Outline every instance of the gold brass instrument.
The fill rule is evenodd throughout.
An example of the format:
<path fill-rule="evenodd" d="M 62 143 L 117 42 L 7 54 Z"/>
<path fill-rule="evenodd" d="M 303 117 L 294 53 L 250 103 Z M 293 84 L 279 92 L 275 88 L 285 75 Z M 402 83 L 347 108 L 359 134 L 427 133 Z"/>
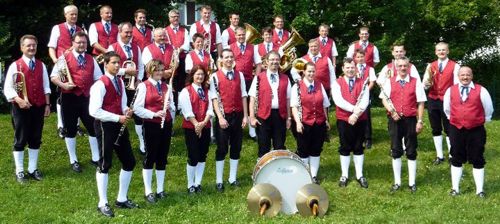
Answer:
<path fill-rule="evenodd" d="M 97 55 L 95 58 L 96 62 L 99 64 L 103 64 L 104 62 L 104 54 L 100 53 L 102 54 Z"/>
<path fill-rule="evenodd" d="M 21 93 L 23 96 L 23 100 L 27 103 L 29 104 L 28 96 L 27 91 L 24 72 L 19 71 L 14 73 L 13 74 L 13 84 L 14 88 L 19 95 Z M 20 76 L 20 81 L 17 81 L 17 76 Z"/>
<path fill-rule="evenodd" d="M 329 205 L 329 198 L 327 193 L 324 188 L 319 185 L 315 184 L 308 184 L 299 189 L 296 195 L 296 204 L 299 214 L 305 217 L 313 216 L 314 217 L 323 217 L 326 213 L 328 209 Z"/>
<path fill-rule="evenodd" d="M 428 64 L 428 65 L 425 71 L 424 76 L 424 85 L 425 89 L 428 89 L 433 86 L 434 82 L 433 84 L 434 79 L 433 79 L 437 72 L 438 71 L 432 71 L 431 64 Z"/>
<path fill-rule="evenodd" d="M 210 32 L 206 32 L 205 34 L 204 32 L 204 46 L 203 48 L 206 52 L 211 53 L 211 34 Z"/>
<path fill-rule="evenodd" d="M 245 43 L 252 43 L 261 36 L 260 34 L 254 27 L 247 23 L 244 23 L 245 31 Z"/>
<path fill-rule="evenodd" d="M 295 46 L 306 43 L 305 42 L 303 38 L 302 38 L 295 28 L 292 27 L 290 38 L 281 46 L 280 47 L 283 51 L 284 54 L 281 58 L 280 63 L 280 71 L 284 72 L 290 69 L 292 65 L 291 62 L 292 62 L 297 58 Z"/>
<path fill-rule="evenodd" d="M 292 67 L 296 69 L 298 73 L 299 72 L 304 72 L 306 68 L 306 63 L 307 65 L 308 61 L 302 58 L 297 58 L 299 59 L 295 59 L 292 63 Z"/>
<path fill-rule="evenodd" d="M 74 85 L 74 83 L 68 67 L 66 57 L 65 59 L 65 54 L 61 54 L 63 55 L 57 59 L 55 67 L 56 66 L 60 69 L 58 74 L 60 79 L 62 82 L 66 82 L 66 80 L 69 84 Z"/>
<path fill-rule="evenodd" d="M 136 89 L 135 85 L 135 81 L 136 77 L 134 74 L 134 76 L 125 74 L 124 77 L 125 79 L 129 79 L 128 83 L 126 87 L 127 90 L 134 90 Z M 121 67 L 124 68 L 133 68 L 135 71 L 136 67 L 136 63 L 131 60 L 127 60 L 123 62 Z"/>

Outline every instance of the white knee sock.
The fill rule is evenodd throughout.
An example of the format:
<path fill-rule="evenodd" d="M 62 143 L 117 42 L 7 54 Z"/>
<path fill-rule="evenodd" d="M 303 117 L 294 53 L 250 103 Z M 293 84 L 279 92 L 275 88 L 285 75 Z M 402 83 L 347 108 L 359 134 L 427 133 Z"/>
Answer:
<path fill-rule="evenodd" d="M 63 128 L 63 124 L 61 112 L 61 106 L 60 104 L 56 104 L 57 116 L 57 128 Z"/>
<path fill-rule="evenodd" d="M 406 150 L 406 148 L 404 136 L 401 141 L 402 141 L 402 146 L 403 150 Z"/>
<path fill-rule="evenodd" d="M 249 136 L 252 137 L 256 137 L 256 132 L 255 128 L 250 125 L 249 126 Z"/>
<path fill-rule="evenodd" d="M 320 161 L 320 157 L 315 157 L 311 156 L 310 158 L 309 156 L 310 167 L 310 171 L 312 176 L 315 177 L 316 177 L 319 169 Z"/>
<path fill-rule="evenodd" d="M 76 138 L 71 138 L 65 137 L 65 140 L 67 149 L 69 156 L 70 164 L 72 164 L 77 161 L 78 161 L 76 153 Z"/>
<path fill-rule="evenodd" d="M 23 162 L 24 158 L 24 151 L 13 151 L 13 154 L 15 166 L 15 170 L 16 174 L 17 174 L 24 171 L 24 166 Z"/>
<path fill-rule="evenodd" d="M 164 170 L 156 170 L 157 189 L 157 191 L 155 192 L 159 193 L 164 191 L 164 179 L 166 171 Z"/>
<path fill-rule="evenodd" d="M 229 177 L 228 179 L 229 183 L 234 183 L 232 182 L 236 181 L 237 177 L 238 164 L 239 160 L 236 160 L 230 159 L 230 164 Z"/>
<path fill-rule="evenodd" d="M 363 177 L 363 171 L 364 155 L 353 155 L 353 159 L 356 173 L 356 178 L 358 179 L 362 177 Z"/>
<path fill-rule="evenodd" d="M 28 170 L 29 173 L 33 173 L 37 168 L 37 163 L 38 159 L 39 149 L 32 149 L 28 148 L 29 159 Z"/>
<path fill-rule="evenodd" d="M 401 158 L 396 158 L 398 159 L 392 159 L 392 163 L 394 178 L 394 183 L 400 185 L 401 185 L 401 169 L 402 163 Z"/>
<path fill-rule="evenodd" d="M 444 136 L 440 135 L 438 136 L 433 136 L 433 139 L 436 152 L 438 158 L 439 158 L 443 159 L 445 157 L 443 156 L 442 141 L 443 140 L 442 137 Z"/>
<path fill-rule="evenodd" d="M 195 182 L 194 185 L 197 186 L 201 185 L 202 180 L 205 167 L 205 162 L 198 162 L 197 166 L 196 167 L 195 177 L 194 182 Z"/>
<path fill-rule="evenodd" d="M 451 145 L 449 137 L 446 137 L 446 139 L 448 150 L 449 158 L 451 158 L 452 157 L 450 152 L 451 148 Z"/>
<path fill-rule="evenodd" d="M 135 125 L 135 130 L 138 137 L 140 146 L 140 150 L 141 152 L 145 152 L 145 147 L 143 134 L 142 125 Z"/>
<path fill-rule="evenodd" d="M 196 185 L 194 184 L 195 176 L 196 166 L 190 166 L 188 163 L 186 167 L 187 181 L 187 188 L 191 188 L 189 187 Z"/>
<path fill-rule="evenodd" d="M 484 168 L 478 169 L 473 168 L 473 175 L 476 187 L 476 194 L 483 192 L 484 176 Z"/>
<path fill-rule="evenodd" d="M 409 180 L 408 178 L 409 184 L 409 186 L 411 186 L 415 185 L 416 176 L 417 166 L 417 161 L 415 160 L 408 160 L 408 172 Z"/>
<path fill-rule="evenodd" d="M 216 183 L 223 183 L 223 178 L 224 164 L 224 160 L 220 160 L 222 161 L 216 161 Z"/>
<path fill-rule="evenodd" d="M 301 158 L 302 162 L 306 164 L 306 165 L 310 167 L 309 158 L 310 157 L 305 157 L 307 158 Z"/>
<path fill-rule="evenodd" d="M 341 154 L 340 158 L 341 170 L 342 176 L 346 176 L 344 177 L 348 178 L 350 159 L 350 156 L 342 156 Z"/>
<path fill-rule="evenodd" d="M 152 193 L 152 178 L 153 170 L 151 169 L 143 169 L 142 171 L 143 179 L 145 190 L 145 194 L 146 196 Z"/>
<path fill-rule="evenodd" d="M 126 171 L 122 169 L 121 169 L 120 173 L 119 190 L 118 194 L 117 201 L 122 202 L 124 202 L 128 200 L 127 195 L 131 179 L 132 175 L 132 171 Z"/>
<path fill-rule="evenodd" d="M 452 165 L 451 166 L 451 173 L 452 189 L 456 191 L 457 192 L 459 192 L 459 188 L 461 177 L 462 177 L 463 167 L 456 167 Z"/>
<path fill-rule="evenodd" d="M 100 158 L 98 142 L 96 137 L 92 137 L 90 136 L 88 137 L 91 151 L 91 156 L 92 161 L 96 161 L 97 162 Z"/>
<path fill-rule="evenodd" d="M 108 203 L 107 196 L 108 177 L 108 175 L 109 174 L 105 173 L 96 172 L 96 179 L 98 192 L 99 200 L 98 206 L 101 207 Z"/>

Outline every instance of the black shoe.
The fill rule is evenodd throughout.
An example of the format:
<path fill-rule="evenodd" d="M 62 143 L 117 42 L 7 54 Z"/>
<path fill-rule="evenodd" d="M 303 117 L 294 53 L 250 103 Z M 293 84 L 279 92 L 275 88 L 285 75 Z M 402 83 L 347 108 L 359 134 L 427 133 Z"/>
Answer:
<path fill-rule="evenodd" d="M 77 127 L 77 132 L 78 136 L 85 136 L 85 132 L 82 130 L 80 126 Z"/>
<path fill-rule="evenodd" d="M 196 188 L 193 186 L 192 186 L 187 189 L 188 193 L 188 194 L 192 194 L 196 193 Z"/>
<path fill-rule="evenodd" d="M 342 176 L 339 181 L 339 187 L 346 187 L 348 183 L 348 178 L 344 176 Z"/>
<path fill-rule="evenodd" d="M 249 136 L 249 137 L 252 141 L 257 142 L 257 136 L 251 137 L 253 136 Z"/>
<path fill-rule="evenodd" d="M 444 158 L 441 158 L 437 157 L 433 162 L 434 165 L 439 165 L 445 161 Z"/>
<path fill-rule="evenodd" d="M 390 193 L 394 193 L 399 190 L 401 186 L 399 184 L 395 184 L 391 186 Z"/>
<path fill-rule="evenodd" d="M 94 166 L 94 167 L 98 167 L 98 161 L 96 161 L 90 160 L 90 164 Z"/>
<path fill-rule="evenodd" d="M 363 177 L 361 177 L 358 179 L 357 180 L 357 181 L 360 185 L 362 188 L 368 188 L 368 183 L 365 177 L 361 176 Z"/>
<path fill-rule="evenodd" d="M 223 183 L 216 183 L 216 190 L 219 192 L 223 192 L 224 191 L 224 187 Z"/>
<path fill-rule="evenodd" d="M 202 192 L 202 188 L 201 185 L 197 185 L 199 186 L 195 186 L 195 192 L 197 193 L 201 193 Z"/>
<path fill-rule="evenodd" d="M 481 192 L 476 195 L 480 198 L 485 198 L 486 196 L 485 192 Z"/>
<path fill-rule="evenodd" d="M 412 194 L 416 193 L 417 189 L 416 185 L 411 185 L 413 186 L 409 186 L 409 189 Z"/>
<path fill-rule="evenodd" d="M 23 184 L 27 182 L 27 179 L 24 172 L 20 172 L 16 174 L 16 179 L 18 183 Z"/>
<path fill-rule="evenodd" d="M 312 179 L 313 183 L 319 185 L 320 183 L 317 177 L 316 176 L 312 177 Z"/>
<path fill-rule="evenodd" d="M 114 214 L 111 208 L 108 204 L 105 204 L 105 205 L 101 207 L 97 207 L 97 211 L 99 212 L 103 215 L 107 217 L 114 217 Z"/>
<path fill-rule="evenodd" d="M 153 204 L 156 203 L 157 200 L 156 199 L 154 194 L 152 193 L 149 194 L 145 196 L 145 200 L 149 203 Z"/>
<path fill-rule="evenodd" d="M 144 152 L 139 149 L 138 150 L 138 151 L 141 156 L 145 156 L 146 154 L 145 150 Z"/>
<path fill-rule="evenodd" d="M 139 206 L 130 200 L 127 200 L 123 202 L 116 201 L 115 204 L 115 206 L 119 208 L 130 209 L 138 208 Z"/>
<path fill-rule="evenodd" d="M 61 128 L 58 128 L 57 132 L 59 137 L 62 139 L 64 139 L 66 135 L 66 132 L 64 128 L 60 127 Z"/>
<path fill-rule="evenodd" d="M 29 173 L 28 171 L 28 175 L 35 180 L 40 181 L 43 179 L 43 176 L 41 172 L 37 169 L 35 170 L 33 171 L 35 172 Z"/>
<path fill-rule="evenodd" d="M 235 187 L 239 187 L 240 185 L 239 181 L 237 180 L 233 181 L 235 182 L 229 183 L 230 186 Z"/>
<path fill-rule="evenodd" d="M 365 148 L 367 149 L 371 149 L 372 148 L 372 144 L 371 140 L 366 140 L 365 144 Z"/>
<path fill-rule="evenodd" d="M 157 199 L 161 199 L 166 198 L 167 194 L 166 193 L 162 191 L 162 192 L 157 193 L 156 196 Z"/>
<path fill-rule="evenodd" d="M 71 167 L 74 172 L 81 173 L 82 171 L 82 170 L 80 166 L 79 162 L 75 161 L 75 162 L 71 164 Z"/>
<path fill-rule="evenodd" d="M 460 195 L 459 194 L 459 192 L 455 191 L 457 190 L 451 189 L 450 193 L 448 194 L 453 197 Z"/>

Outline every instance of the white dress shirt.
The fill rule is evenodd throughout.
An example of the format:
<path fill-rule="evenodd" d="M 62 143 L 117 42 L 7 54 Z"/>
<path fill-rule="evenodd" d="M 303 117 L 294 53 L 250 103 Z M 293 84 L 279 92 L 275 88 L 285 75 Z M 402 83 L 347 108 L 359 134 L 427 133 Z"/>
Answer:
<path fill-rule="evenodd" d="M 94 63 L 93 79 L 95 81 L 99 79 L 102 75 L 102 72 L 98 64 L 94 58 L 92 56 L 92 62 L 86 62 L 87 64 L 90 63 Z M 56 63 L 53 68 L 50 78 L 59 76 L 60 70 L 64 69 L 61 65 Z M 72 53 L 76 59 L 77 57 L 81 54 L 77 53 L 73 48 Z M 82 54 L 85 58 L 86 53 L 82 53 Z"/>
<path fill-rule="evenodd" d="M 278 90 L 280 79 L 279 72 L 272 72 L 268 69 L 266 72 L 266 76 L 271 87 L 272 93 L 272 97 L 271 104 L 272 102 L 271 108 L 274 109 L 278 109 L 279 107 L 278 94 Z M 252 97 L 256 97 L 256 90 L 257 74 L 253 79 L 251 86 L 248 92 L 248 96 Z M 289 81 L 288 81 L 287 87 L 287 91 L 286 95 L 288 101 L 289 100 L 291 95 L 291 86 Z M 271 74 L 276 74 L 276 82 L 273 83 L 271 80 Z M 262 84 L 261 80 L 259 83 L 259 88 L 261 88 L 260 85 L 263 85 Z"/>
<path fill-rule="evenodd" d="M 216 35 L 215 40 L 216 44 L 221 44 L 222 42 L 221 33 L 219 25 L 216 23 L 215 22 L 216 31 Z M 190 26 L 190 30 L 189 34 L 191 42 L 192 42 L 192 38 L 197 31 L 197 28 L 196 23 L 199 21 L 197 21 Z M 207 33 L 210 33 L 210 27 L 213 21 L 209 21 L 208 25 L 204 23 L 202 19 L 200 22 Z M 214 49 L 210 49 L 213 51 L 214 51 Z"/>
<path fill-rule="evenodd" d="M 333 57 L 337 57 L 338 56 L 338 52 L 337 50 L 335 41 L 332 41 L 331 55 L 332 59 Z M 320 37 L 322 36 L 318 37 L 320 41 L 321 46 L 322 44 L 324 39 L 325 39 L 327 43 L 329 39 L 328 37 Z"/>
<path fill-rule="evenodd" d="M 458 73 L 460 68 L 460 65 L 457 63 L 456 62 L 453 71 L 453 84 L 455 84 L 459 83 Z M 449 60 L 447 57 L 445 60 L 441 60 L 439 59 L 437 60 L 438 66 L 439 69 L 439 63 L 442 63 L 442 69 L 444 70 Z M 424 72 L 422 81 L 423 80 L 425 81 L 429 79 L 429 74 L 426 72 Z M 427 66 L 425 71 L 430 71 L 430 68 L 432 63 L 429 63 Z"/>
<path fill-rule="evenodd" d="M 95 23 L 92 23 L 89 28 L 89 33 L 88 33 L 90 44 L 90 46 L 92 46 L 96 43 L 98 43 L 98 34 L 97 30 L 95 26 Z M 100 21 L 102 24 L 104 28 L 105 26 L 106 21 L 102 20 Z M 117 34 L 117 39 L 119 39 L 119 31 Z M 113 23 L 110 20 L 109 24 L 110 22 L 111 28 Z M 114 43 L 110 43 L 108 44 L 112 44 Z"/>
<path fill-rule="evenodd" d="M 147 91 L 146 86 L 144 82 L 141 82 L 137 87 L 137 94 L 136 98 L 134 102 L 134 113 L 138 116 L 144 119 L 153 119 L 155 114 L 158 111 L 152 111 L 148 109 L 145 108 L 146 92 Z M 167 83 L 168 89 L 167 93 L 161 93 L 164 95 L 161 97 L 165 97 L 166 94 L 169 94 L 168 98 L 169 104 L 169 108 L 170 114 L 172 118 L 175 118 L 175 110 L 176 110 L 174 101 L 173 100 L 173 94 L 171 90 L 171 88 Z M 152 85 L 156 86 L 158 82 L 161 84 L 161 80 L 157 81 L 151 78 L 147 78 L 152 84 Z"/>
<path fill-rule="evenodd" d="M 131 40 L 128 44 L 124 44 L 121 39 L 122 38 L 118 38 L 118 43 L 121 47 L 123 52 L 127 55 L 127 50 L 126 52 L 125 46 L 128 45 L 131 49 L 130 51 L 131 55 L 131 59 L 133 58 L 137 58 L 138 63 L 136 66 L 138 70 L 137 76 L 138 80 L 143 80 L 144 74 L 144 66 L 142 58 L 141 51 L 139 46 L 137 46 L 137 54 L 139 55 L 135 55 L 133 54 L 133 50 L 131 47 Z M 126 74 L 125 73 L 126 68 L 120 68 L 118 74 L 116 74 L 122 76 Z M 109 45 L 108 49 L 106 50 L 111 51 L 115 51 L 113 45 Z M 124 61 L 127 59 L 126 58 L 122 60 Z"/>
<path fill-rule="evenodd" d="M 494 110 L 491 97 L 489 93 L 486 88 L 482 87 L 481 90 L 480 94 L 480 98 L 485 114 L 485 122 L 487 122 L 491 121 L 492 115 L 494 111 Z M 443 98 L 443 110 L 449 120 L 450 118 L 451 112 L 450 89 L 454 87 L 455 86 L 452 86 L 447 89 Z M 473 89 L 476 88 L 476 87 L 472 81 L 471 82 L 468 86 L 469 87 Z M 458 87 L 460 91 L 463 86 L 460 82 Z M 465 99 L 467 99 L 468 95 L 467 96 L 466 94 Z"/>
<path fill-rule="evenodd" d="M 377 75 L 376 77 L 375 71 L 373 67 L 370 67 L 369 72 L 369 77 L 368 77 L 370 82 L 378 80 L 377 79 Z M 364 67 L 365 71 L 367 67 L 366 63 L 362 63 L 364 64 L 357 64 L 356 66 L 358 70 L 358 73 L 364 75 L 363 70 L 362 72 L 362 67 Z"/>
<path fill-rule="evenodd" d="M 235 27 L 230 26 L 230 27 L 224 30 L 221 35 L 221 40 L 222 48 L 224 49 L 228 49 L 229 47 L 229 33 L 228 29 L 232 29 L 234 33 L 235 31 Z"/>
<path fill-rule="evenodd" d="M 259 50 L 259 46 L 260 44 L 256 44 L 258 45 L 254 45 L 254 55 L 258 55 L 261 59 L 262 61 L 262 57 L 266 56 L 264 55 L 260 55 Z M 264 46 L 267 52 L 267 46 L 269 43 L 269 47 L 270 51 L 268 52 L 273 51 L 273 43 L 272 41 L 268 43 L 266 42 L 265 42 L 260 43 L 265 45 Z M 282 57 L 284 53 L 282 48 L 278 48 L 278 55 L 279 53 L 280 57 Z"/>
<path fill-rule="evenodd" d="M 192 109 L 189 92 L 187 88 L 191 88 L 190 87 L 189 85 L 188 87 L 186 87 L 181 91 L 179 95 L 178 100 L 179 107 L 183 116 L 185 120 L 190 120 L 188 119 L 192 117 L 194 118 L 195 116 L 192 110 Z M 211 116 L 212 117 L 214 116 L 212 103 L 210 99 L 209 101 L 209 96 L 206 96 L 208 101 L 207 115 Z M 192 82 L 191 86 L 196 90 L 201 87 L 200 86 Z"/>
<path fill-rule="evenodd" d="M 333 80 L 337 79 L 336 78 L 335 69 L 333 65 L 332 60 L 329 58 L 327 58 L 328 67 L 329 71 L 330 84 L 330 88 L 331 90 Z M 296 80 L 301 80 L 301 76 L 298 72 L 293 66 L 290 71 L 290 75 L 291 74 L 293 79 Z M 308 53 L 309 57 L 314 64 L 314 60 L 313 59 L 315 56 L 313 56 L 309 51 Z M 321 52 L 320 54 L 319 52 L 316 56 L 318 59 L 322 58 Z M 317 74 L 316 75 L 317 77 Z"/>
<path fill-rule="evenodd" d="M 60 34 L 59 24 L 56 25 L 54 25 L 51 31 L 51 33 L 48 44 L 46 45 L 50 48 L 57 48 L 58 38 L 59 40 Z M 67 22 L 64 23 L 65 26 L 68 30 L 68 32 L 71 28 Z M 75 30 L 75 34 L 76 32 L 77 26 L 75 25 L 73 27 Z"/>
<path fill-rule="evenodd" d="M 334 79 L 333 84 L 331 91 L 332 97 L 334 102 L 336 106 L 346 111 L 350 112 L 354 112 L 354 110 L 355 104 L 352 104 L 343 98 L 342 96 L 340 84 L 335 80 Z M 368 105 L 369 101 L 369 94 L 370 92 L 367 87 L 366 91 L 362 96 L 358 105 L 360 109 L 364 111 Z M 345 81 L 349 84 L 349 78 L 346 76 L 344 76 Z M 355 76 L 353 78 L 355 83 L 358 80 Z"/>
<path fill-rule="evenodd" d="M 102 107 L 103 100 L 106 93 L 106 88 L 104 84 L 101 80 L 97 80 L 92 86 L 90 90 L 89 110 L 89 114 L 94 117 L 94 118 L 103 122 L 119 122 L 120 115 L 104 110 Z M 104 74 L 109 78 L 110 78 L 112 83 L 114 83 L 114 79 L 117 78 L 123 88 L 121 88 L 122 93 L 121 94 L 121 109 L 123 114 L 125 114 L 128 107 L 127 104 L 127 97 L 125 91 L 125 86 L 122 80 L 116 76 L 111 75 L 108 73 Z"/>
<path fill-rule="evenodd" d="M 220 84 L 218 78 L 217 73 L 213 73 L 211 76 L 210 81 L 211 84 L 209 90 L 209 100 L 218 99 L 217 92 L 217 91 L 215 88 L 214 81 L 218 86 L 220 91 Z M 247 95 L 245 81 L 243 73 L 239 72 L 240 83 L 241 95 L 243 97 L 247 97 Z M 221 68 L 222 72 L 226 75 L 228 71 L 224 68 Z M 233 74 L 233 76 L 236 75 L 236 74 Z M 233 72 L 234 73 L 234 70 L 232 70 Z M 236 91 L 234 90 L 233 90 L 231 91 Z"/>
<path fill-rule="evenodd" d="M 192 69 L 194 65 L 193 61 L 191 57 L 191 54 L 188 53 L 186 56 L 185 61 L 185 72 L 187 73 Z M 202 61 L 205 59 L 199 55 L 199 51 L 193 49 L 193 51 L 195 51 L 198 58 Z M 203 54 L 203 55 L 208 54 L 209 57 L 212 62 L 214 61 L 210 54 L 209 54 L 202 50 Z"/>
<path fill-rule="evenodd" d="M 377 83 L 385 84 L 383 83 L 385 83 L 387 79 L 386 75 L 388 70 L 391 69 L 392 71 L 392 75 L 394 75 L 394 71 L 396 71 L 395 60 L 394 62 L 393 60 L 392 65 L 389 69 L 389 64 L 384 66 L 380 72 L 379 73 L 377 79 Z M 416 68 L 412 63 L 411 65 L 410 72 L 410 76 L 415 78 L 421 81 L 421 79 L 417 69 Z"/>
<path fill-rule="evenodd" d="M 379 53 L 378 49 L 374 44 L 373 47 L 373 61 L 375 64 L 380 62 Z M 347 54 L 346 52 L 346 57 L 353 57 L 353 56 L 355 49 L 355 44 L 351 44 L 348 49 Z M 369 41 L 366 42 L 367 46 L 369 45 Z M 359 43 L 360 45 L 363 43 Z M 358 42 L 360 41 L 355 41 Z"/>
<path fill-rule="evenodd" d="M 314 86 L 318 84 L 320 85 L 322 94 L 323 96 L 323 103 L 322 101 L 323 108 L 326 108 L 330 106 L 330 103 L 328 97 L 324 88 L 321 84 L 320 82 L 317 82 L 313 80 L 313 82 L 311 83 L 306 79 L 304 79 L 304 84 L 308 87 L 312 84 Z M 298 97 L 299 99 L 298 92 L 298 82 L 291 87 L 291 94 L 290 103 L 290 107 L 298 107 Z"/>
<path fill-rule="evenodd" d="M 180 48 L 187 52 L 190 50 L 190 44 L 191 36 L 190 38 L 187 28 L 184 33 L 184 41 Z M 176 28 L 176 27 L 171 24 L 169 25 L 172 29 Z M 177 26 L 177 31 L 178 30 L 180 29 L 180 26 Z M 167 37 L 170 38 L 172 37 L 168 36 L 168 31 L 167 33 Z M 177 33 L 178 31 L 176 32 L 174 29 L 174 33 Z"/>
<path fill-rule="evenodd" d="M 423 102 L 427 101 L 427 100 L 424 88 L 422 82 L 418 79 L 416 79 L 416 83 L 415 87 L 417 102 Z M 391 83 L 392 82 L 388 81 L 383 84 L 384 91 L 389 98 L 391 97 Z M 407 84 L 410 80 L 410 76 L 407 75 L 404 79 L 404 80 Z M 398 82 L 402 79 L 400 77 L 398 74 L 395 81 Z M 379 96 L 380 99 L 384 99 L 385 98 L 382 92 L 381 92 Z"/>
<path fill-rule="evenodd" d="M 9 66 L 5 79 L 4 87 L 3 91 L 6 98 L 9 102 L 13 102 L 14 98 L 18 96 L 18 94 L 13 84 L 14 82 L 14 73 L 18 72 L 18 67 L 15 61 Z M 44 94 L 50 94 L 51 92 L 48 76 L 47 70 L 45 65 L 46 64 L 42 63 L 43 75 L 43 86 Z M 29 63 L 30 59 L 24 55 L 22 57 L 23 62 L 29 67 Z M 35 61 L 35 56 L 31 59 Z M 27 75 L 26 73 L 23 74 Z"/>

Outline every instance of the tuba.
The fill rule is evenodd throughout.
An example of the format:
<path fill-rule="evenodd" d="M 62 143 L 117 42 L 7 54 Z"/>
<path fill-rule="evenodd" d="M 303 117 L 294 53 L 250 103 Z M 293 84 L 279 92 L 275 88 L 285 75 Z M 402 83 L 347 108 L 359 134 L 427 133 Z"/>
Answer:
<path fill-rule="evenodd" d="M 281 58 L 280 65 L 280 70 L 282 71 L 286 71 L 290 69 L 292 65 L 291 62 L 295 60 L 297 58 L 295 45 L 296 46 L 305 43 L 304 39 L 302 38 L 295 28 L 292 27 L 292 29 L 290 37 L 280 48 L 282 49 L 284 54 Z"/>
<path fill-rule="evenodd" d="M 136 76 L 133 76 L 125 74 L 124 77 L 125 79 L 129 79 L 127 86 L 126 84 L 126 89 L 134 91 L 136 89 L 135 84 L 135 82 Z M 124 68 L 130 68 L 136 69 L 136 64 L 131 60 L 127 60 L 123 62 L 121 67 Z"/>
<path fill-rule="evenodd" d="M 245 31 L 245 43 L 252 43 L 261 36 L 260 34 L 254 27 L 247 23 L 244 23 Z"/>
<path fill-rule="evenodd" d="M 18 94 L 22 94 L 23 96 L 23 100 L 27 102 L 29 104 L 28 96 L 27 91 L 24 72 L 19 71 L 14 73 L 13 74 L 13 84 L 14 88 Z M 17 77 L 20 76 L 20 80 L 18 82 Z"/>

